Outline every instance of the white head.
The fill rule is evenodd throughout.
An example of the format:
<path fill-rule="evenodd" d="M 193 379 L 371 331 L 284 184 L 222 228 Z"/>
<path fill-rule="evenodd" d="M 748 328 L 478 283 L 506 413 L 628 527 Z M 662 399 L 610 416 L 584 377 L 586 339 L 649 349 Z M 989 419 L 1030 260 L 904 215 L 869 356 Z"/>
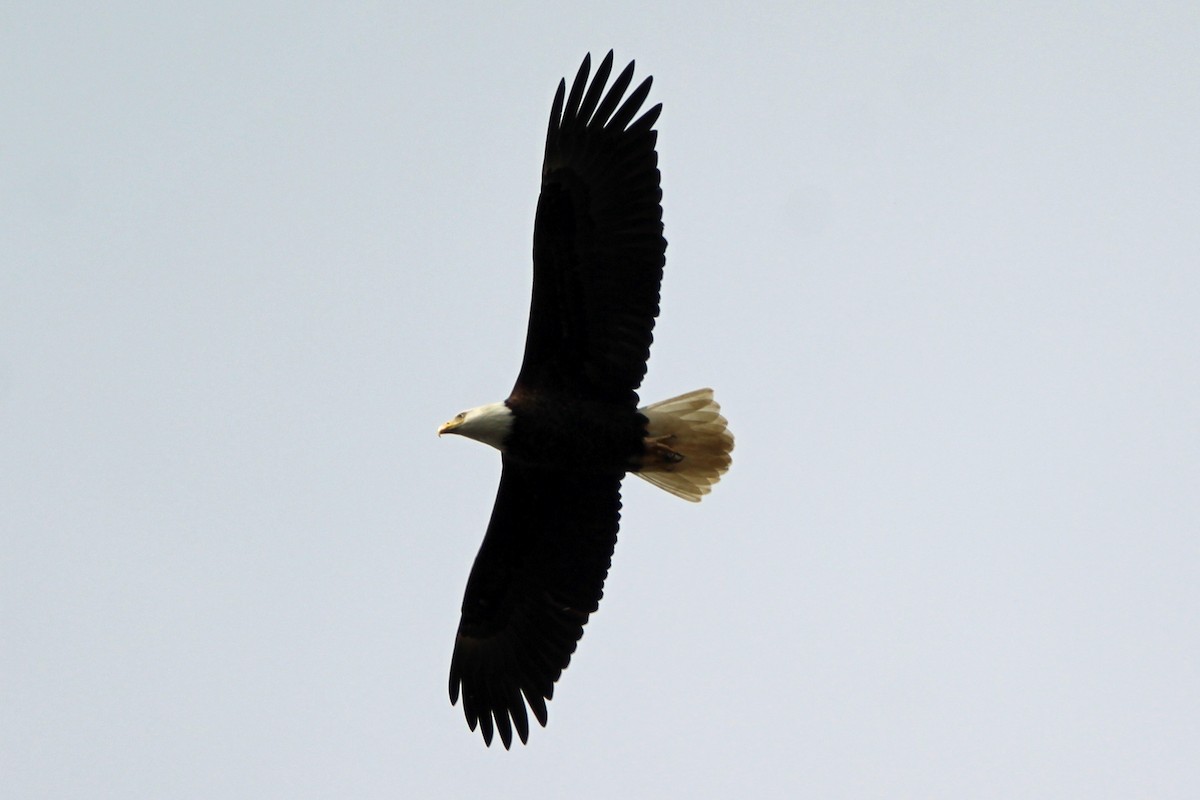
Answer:
<path fill-rule="evenodd" d="M 438 428 L 438 435 L 449 433 L 462 435 L 503 450 L 503 443 L 511 431 L 513 423 L 512 411 L 502 402 L 486 405 L 462 412 Z"/>

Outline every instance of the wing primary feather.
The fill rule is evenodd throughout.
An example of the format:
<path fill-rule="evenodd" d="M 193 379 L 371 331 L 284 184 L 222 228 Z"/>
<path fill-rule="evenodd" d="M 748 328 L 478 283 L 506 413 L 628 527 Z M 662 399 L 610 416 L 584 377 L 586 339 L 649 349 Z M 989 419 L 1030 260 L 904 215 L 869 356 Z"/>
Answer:
<path fill-rule="evenodd" d="M 585 126 L 595 110 L 612 69 L 613 59 L 613 51 L 610 50 L 600 64 L 591 80 L 591 84 L 581 103 L 578 113 L 578 122 Z"/>
<path fill-rule="evenodd" d="M 563 118 L 564 123 L 576 117 L 590 70 L 590 52 L 585 57 L 578 71 L 565 105 Z"/>
<path fill-rule="evenodd" d="M 480 729 L 486 745 L 490 747 L 494 734 L 492 718 L 492 714 L 486 711 L 478 717 Z"/>
<path fill-rule="evenodd" d="M 490 746 L 493 733 L 500 729 L 501 737 L 504 737 L 499 725 L 503 710 L 498 707 L 495 680 L 498 676 L 497 671 L 494 667 L 485 673 L 482 670 L 478 671 L 479 678 L 481 707 L 479 714 L 486 742 Z"/>
<path fill-rule="evenodd" d="M 640 108 L 648 95 L 653 81 L 653 77 L 647 77 L 628 98 L 620 108 L 606 124 L 606 129 L 617 131 L 624 131 L 626 127 Z"/>
<path fill-rule="evenodd" d="M 478 710 L 476 706 L 475 700 L 468 688 L 465 685 L 462 695 L 463 711 L 471 730 L 474 731 L 478 723 Z"/>
<path fill-rule="evenodd" d="M 541 726 L 546 727 L 548 720 L 548 716 L 547 707 L 544 698 L 536 691 L 524 691 L 525 697 L 530 709 Z"/>
<path fill-rule="evenodd" d="M 561 125 L 562 111 L 565 92 L 565 80 L 560 79 L 553 102 L 548 124 L 547 145 L 547 149 L 553 133 Z"/>
<path fill-rule="evenodd" d="M 633 123 L 626 131 L 627 134 L 640 134 L 645 132 L 649 132 L 655 136 L 655 139 L 651 141 L 650 146 L 651 150 L 656 145 L 656 132 L 650 130 L 661 114 L 662 108 L 662 103 L 655 105 Z"/>
<path fill-rule="evenodd" d="M 632 80 L 635 62 L 631 61 L 615 80 L 592 118 L 592 123 L 597 126 L 604 126 L 607 121 L 621 99 Z"/>
<path fill-rule="evenodd" d="M 506 706 L 507 700 L 504 705 L 498 707 L 494 706 L 494 714 L 496 726 L 502 743 L 507 751 L 511 749 L 512 739 L 512 729 L 510 721 L 510 709 Z"/>
<path fill-rule="evenodd" d="M 529 726 L 525 704 L 519 686 L 513 685 L 510 689 L 510 696 L 508 702 L 513 725 L 520 740 L 524 744 L 528 742 Z"/>

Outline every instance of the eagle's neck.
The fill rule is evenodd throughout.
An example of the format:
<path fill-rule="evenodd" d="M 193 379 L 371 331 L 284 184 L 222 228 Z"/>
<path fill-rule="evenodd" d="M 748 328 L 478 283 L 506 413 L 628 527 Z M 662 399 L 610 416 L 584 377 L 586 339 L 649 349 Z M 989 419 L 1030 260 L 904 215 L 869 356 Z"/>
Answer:
<path fill-rule="evenodd" d="M 465 413 L 465 419 L 455 432 L 494 447 L 503 452 L 505 443 L 513 427 L 513 412 L 503 401 L 474 408 Z"/>

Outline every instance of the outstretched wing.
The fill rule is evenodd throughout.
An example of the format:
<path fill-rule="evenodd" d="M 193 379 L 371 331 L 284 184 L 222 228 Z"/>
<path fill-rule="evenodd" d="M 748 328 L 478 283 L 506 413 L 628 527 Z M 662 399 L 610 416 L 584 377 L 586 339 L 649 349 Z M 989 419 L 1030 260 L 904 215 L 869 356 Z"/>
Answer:
<path fill-rule="evenodd" d="M 657 164 L 655 123 L 662 108 L 657 104 L 633 122 L 647 96 L 653 79 L 648 77 L 625 99 L 635 64 L 631 62 L 604 93 L 614 57 L 610 50 L 589 85 L 590 56 L 585 58 L 564 103 L 566 84 L 560 81 L 550 116 L 534 236 L 534 276 L 531 308 L 524 358 L 514 394 L 533 389 L 568 389 L 600 400 L 637 406 L 636 390 L 645 374 L 659 297 L 666 242 L 662 235 L 660 175 Z"/>
<path fill-rule="evenodd" d="M 478 724 L 488 745 L 496 728 L 506 748 L 510 747 L 514 727 L 522 742 L 527 741 L 529 726 L 526 704 L 543 727 L 547 720 L 546 700 L 552 699 L 554 684 L 568 664 L 590 614 L 597 609 L 615 545 L 619 519 L 621 475 L 577 475 L 525 467 L 506 458 L 491 520 L 468 581 L 450 670 L 449 689 L 452 703 L 457 703 L 461 691 L 464 713 L 472 731 Z"/>

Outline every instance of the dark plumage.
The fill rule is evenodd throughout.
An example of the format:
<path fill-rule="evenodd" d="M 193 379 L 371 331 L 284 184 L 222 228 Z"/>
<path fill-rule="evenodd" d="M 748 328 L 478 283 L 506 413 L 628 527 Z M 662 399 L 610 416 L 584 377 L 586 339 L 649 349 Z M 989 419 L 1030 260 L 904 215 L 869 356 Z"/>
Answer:
<path fill-rule="evenodd" d="M 508 748 L 514 731 L 525 742 L 529 731 L 527 708 L 543 726 L 556 681 L 568 664 L 590 614 L 597 609 L 618 533 L 621 479 L 631 470 L 688 499 L 698 499 L 728 466 L 732 440 L 707 389 L 639 410 L 637 389 L 645 375 L 665 258 L 654 124 L 662 105 L 637 116 L 651 88 L 649 77 L 627 96 L 635 65 L 631 62 L 605 91 L 613 60 L 610 50 L 589 84 L 590 57 L 585 57 L 569 93 L 560 81 L 549 120 L 533 245 L 534 278 L 524 360 L 508 400 L 462 413 L 438 432 L 465 434 L 501 449 L 503 470 L 493 514 L 467 584 L 450 671 L 451 702 L 460 699 L 471 730 L 479 726 L 488 745 L 495 730 Z"/>

